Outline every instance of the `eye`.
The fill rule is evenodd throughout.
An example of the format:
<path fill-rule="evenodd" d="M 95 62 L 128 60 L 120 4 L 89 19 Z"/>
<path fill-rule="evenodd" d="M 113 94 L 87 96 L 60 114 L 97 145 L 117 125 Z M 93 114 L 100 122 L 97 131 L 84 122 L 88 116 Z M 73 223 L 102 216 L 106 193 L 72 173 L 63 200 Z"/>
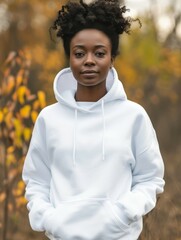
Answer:
<path fill-rule="evenodd" d="M 77 52 L 74 54 L 76 58 L 80 58 L 84 56 L 84 52 Z"/>
<path fill-rule="evenodd" d="M 95 53 L 96 56 L 100 58 L 103 58 L 105 56 L 105 52 L 99 51 Z"/>

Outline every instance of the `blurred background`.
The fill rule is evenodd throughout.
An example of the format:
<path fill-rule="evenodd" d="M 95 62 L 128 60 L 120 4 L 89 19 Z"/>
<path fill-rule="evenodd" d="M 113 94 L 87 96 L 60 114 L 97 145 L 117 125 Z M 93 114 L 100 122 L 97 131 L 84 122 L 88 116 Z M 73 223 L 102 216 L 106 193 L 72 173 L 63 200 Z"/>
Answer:
<path fill-rule="evenodd" d="M 28 214 L 24 197 L 24 185 L 21 179 L 21 174 L 24 158 L 26 154 L 33 126 L 39 111 L 48 104 L 54 103 L 55 101 L 52 89 L 53 80 L 57 72 L 69 64 L 65 58 L 61 42 L 54 42 L 50 40 L 49 29 L 61 5 L 67 1 L 33 0 L 0 0 L 0 125 L 0 240 L 27 240 L 32 239 L 37 240 L 46 239 L 43 233 L 35 233 L 30 228 L 28 220 Z M 126 0 L 121 2 L 131 10 L 126 14 L 141 19 L 142 25 L 141 29 L 135 24 L 130 35 L 125 34 L 121 37 L 120 48 L 120 54 L 117 58 L 115 66 L 126 90 L 128 98 L 141 104 L 148 113 L 156 130 L 165 164 L 165 177 L 166 183 L 165 192 L 159 199 L 156 209 L 146 216 L 144 220 L 144 230 L 141 236 L 140 240 L 181 240 L 181 133 L 181 126 L 180 122 L 181 116 L 181 7 L 180 0 Z"/>

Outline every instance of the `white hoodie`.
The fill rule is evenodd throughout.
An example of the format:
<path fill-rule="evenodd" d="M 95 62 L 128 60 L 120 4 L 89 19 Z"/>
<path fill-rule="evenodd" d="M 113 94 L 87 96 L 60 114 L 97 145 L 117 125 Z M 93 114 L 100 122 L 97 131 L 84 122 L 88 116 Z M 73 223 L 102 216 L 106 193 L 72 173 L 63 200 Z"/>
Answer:
<path fill-rule="evenodd" d="M 74 98 L 77 86 L 70 69 L 66 68 L 58 73 L 54 82 L 54 92 L 58 102 L 42 110 L 36 122 L 27 156 L 25 162 L 23 172 L 23 178 L 26 184 L 26 197 L 28 201 L 29 216 L 31 227 L 37 231 L 44 231 L 50 240 L 137 240 L 142 230 L 142 217 L 154 208 L 156 203 L 156 195 L 163 192 L 164 181 L 163 177 L 164 167 L 154 129 L 147 114 L 141 106 L 128 100 L 114 68 L 110 70 L 107 80 L 107 94 L 97 102 L 89 103 L 77 103 Z"/>

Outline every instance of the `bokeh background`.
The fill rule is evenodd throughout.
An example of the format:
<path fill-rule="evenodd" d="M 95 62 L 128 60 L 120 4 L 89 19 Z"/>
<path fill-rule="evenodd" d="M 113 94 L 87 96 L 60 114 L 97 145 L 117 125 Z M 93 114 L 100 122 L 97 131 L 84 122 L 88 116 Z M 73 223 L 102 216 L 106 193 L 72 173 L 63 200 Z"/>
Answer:
<path fill-rule="evenodd" d="M 39 111 L 48 104 L 55 103 L 52 87 L 53 80 L 57 72 L 69 64 L 65 58 L 61 41 L 55 43 L 50 40 L 49 29 L 61 5 L 67 1 L 33 0 L 0 0 L 0 125 L 0 240 L 27 240 L 32 239 L 37 240 L 46 239 L 43 233 L 35 233 L 30 228 L 28 220 L 28 214 L 24 197 L 24 185 L 21 179 L 21 174 L 24 158 L 26 154 L 33 126 Z M 121 2 L 130 9 L 129 15 L 140 18 L 142 25 L 141 29 L 135 24 L 130 35 L 121 36 L 120 49 L 120 54 L 117 58 L 115 65 L 118 71 L 120 80 L 122 81 L 127 93 L 128 98 L 141 104 L 149 114 L 156 130 L 165 164 L 165 177 L 166 183 L 165 192 L 159 199 L 156 209 L 146 216 L 144 220 L 144 229 L 140 240 L 181 240 L 181 129 L 180 121 L 181 117 L 181 7 L 180 0 L 126 0 Z"/>

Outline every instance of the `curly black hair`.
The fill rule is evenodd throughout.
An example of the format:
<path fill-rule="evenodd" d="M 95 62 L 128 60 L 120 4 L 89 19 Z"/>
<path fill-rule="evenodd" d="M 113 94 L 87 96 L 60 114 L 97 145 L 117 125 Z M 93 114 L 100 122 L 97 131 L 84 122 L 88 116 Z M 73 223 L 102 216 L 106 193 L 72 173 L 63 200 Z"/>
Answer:
<path fill-rule="evenodd" d="M 123 14 L 129 10 L 124 6 L 120 6 L 120 0 L 95 0 L 88 4 L 82 0 L 74 1 L 69 0 L 66 5 L 62 6 L 61 10 L 59 10 L 57 19 L 54 21 L 53 25 L 50 29 L 50 34 L 52 29 L 56 31 L 56 36 L 62 38 L 65 52 L 68 57 L 70 56 L 70 44 L 71 40 L 76 33 L 82 30 L 87 28 L 91 28 L 99 30 L 105 33 L 109 38 L 111 42 L 112 47 L 112 51 L 111 53 L 114 58 L 118 54 L 119 40 L 119 35 L 125 32 L 128 33 L 130 32 L 131 24 L 134 21 L 138 21 L 141 27 L 140 19 L 134 19 L 130 17 L 124 17 Z"/>

